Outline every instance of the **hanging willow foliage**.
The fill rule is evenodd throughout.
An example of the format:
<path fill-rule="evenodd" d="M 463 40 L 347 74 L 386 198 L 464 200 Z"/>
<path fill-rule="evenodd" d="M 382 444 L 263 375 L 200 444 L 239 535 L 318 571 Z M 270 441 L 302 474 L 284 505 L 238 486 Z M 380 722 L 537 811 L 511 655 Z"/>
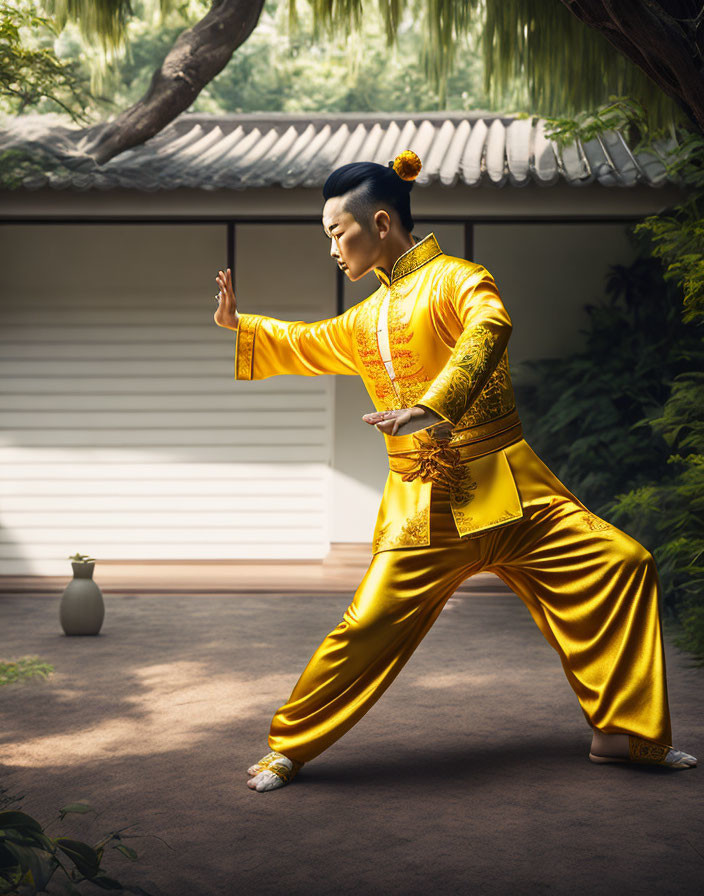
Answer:
<path fill-rule="evenodd" d="M 104 50 L 113 50 L 125 44 L 127 23 L 132 12 L 129 0 L 45 0 L 45 7 L 55 20 L 59 30 L 69 21 L 77 21 L 84 37 L 98 39 Z M 162 0 L 162 7 L 176 5 L 172 0 Z"/>
<path fill-rule="evenodd" d="M 554 0 L 487 0 L 483 44 L 485 90 L 495 99 L 503 88 L 514 80 L 524 83 L 528 103 L 532 112 L 539 115 L 575 114 L 584 109 L 596 107 L 613 94 L 631 96 L 645 107 L 650 128 L 654 130 L 684 119 L 680 109 L 644 72 L 614 48 L 599 32 L 580 21 L 561 3 Z"/>
<path fill-rule="evenodd" d="M 458 39 L 466 36 L 473 21 L 482 14 L 483 0 L 374 0 L 385 24 L 389 45 L 395 41 L 404 13 L 408 12 L 413 15 L 415 27 L 421 28 L 425 37 L 423 60 L 426 72 L 442 96 L 447 78 L 452 69 Z M 357 29 L 365 12 L 371 8 L 372 2 L 363 0 L 309 0 L 317 26 L 335 35 Z M 295 24 L 297 0 L 289 0 L 290 21 Z"/>
<path fill-rule="evenodd" d="M 646 107 L 650 127 L 654 130 L 684 120 L 680 108 L 652 82 L 643 71 L 616 50 L 599 32 L 580 21 L 558 0 L 375 0 L 386 24 L 389 41 L 393 42 L 404 13 L 413 14 L 415 26 L 425 35 L 424 60 L 426 72 L 441 96 L 457 52 L 480 52 L 483 56 L 485 89 L 494 104 L 511 91 L 525 110 L 541 116 L 568 115 L 599 105 L 615 94 L 631 96 Z M 337 35 L 357 28 L 365 9 L 371 9 L 371 0 L 308 0 L 321 27 Z M 477 19 L 484 23 L 481 47 L 470 47 L 464 39 Z M 288 0 L 293 20 L 297 0 Z"/>
<path fill-rule="evenodd" d="M 394 42 L 405 15 L 411 17 L 424 36 L 423 62 L 426 74 L 444 101 L 445 86 L 458 52 L 483 54 L 485 89 L 496 106 L 509 94 L 522 109 L 541 116 L 570 115 L 604 102 L 612 95 L 626 95 L 640 101 L 646 109 L 651 129 L 664 128 L 685 118 L 676 103 L 661 91 L 642 70 L 622 55 L 598 31 L 584 24 L 559 0 L 306 0 L 313 10 L 319 38 L 326 33 L 338 35 L 358 31 L 364 15 L 377 7 L 385 23 L 389 44 Z M 127 22 L 132 12 L 129 0 L 45 0 L 46 7 L 61 28 L 68 20 L 78 21 L 84 36 L 99 40 L 105 50 L 113 50 L 125 44 Z M 483 24 L 482 46 L 470 47 L 466 39 L 471 29 Z M 296 0 L 288 0 L 290 29 L 296 31 Z M 179 0 L 159 0 L 163 15 L 179 5 Z M 228 0 L 212 0 L 213 6 Z"/>

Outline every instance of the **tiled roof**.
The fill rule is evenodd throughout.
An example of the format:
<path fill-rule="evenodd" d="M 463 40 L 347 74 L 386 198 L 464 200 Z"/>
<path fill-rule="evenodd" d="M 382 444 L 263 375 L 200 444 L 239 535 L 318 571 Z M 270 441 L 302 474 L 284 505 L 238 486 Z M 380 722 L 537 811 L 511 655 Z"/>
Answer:
<path fill-rule="evenodd" d="M 417 183 L 421 186 L 439 181 L 443 186 L 466 185 L 522 186 L 532 183 L 548 186 L 563 180 L 576 187 L 598 181 L 603 186 L 663 185 L 670 179 L 660 159 L 646 152 L 634 155 L 620 131 L 610 131 L 586 142 L 577 141 L 561 151 L 545 135 L 545 120 L 535 117 L 522 119 L 485 113 L 440 113 L 409 115 L 319 114 L 309 115 L 263 114 L 223 115 L 182 114 L 155 137 L 100 166 L 84 153 L 85 142 L 80 133 L 56 122 L 54 116 L 29 115 L 10 120 L 0 132 L 0 153 L 9 148 L 39 147 L 58 162 L 56 169 L 25 175 L 20 185 L 28 190 L 49 186 L 59 189 L 125 189 L 151 191 L 189 187 L 209 190 L 266 187 L 320 187 L 331 170 L 350 161 L 371 160 L 385 164 L 403 149 L 414 149 L 424 164 Z"/>

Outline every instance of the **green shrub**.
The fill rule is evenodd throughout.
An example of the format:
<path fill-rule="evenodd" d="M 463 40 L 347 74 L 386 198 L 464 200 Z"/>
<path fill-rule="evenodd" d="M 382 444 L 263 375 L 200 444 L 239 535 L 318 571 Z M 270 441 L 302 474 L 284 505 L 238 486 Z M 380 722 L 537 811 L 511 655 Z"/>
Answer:
<path fill-rule="evenodd" d="M 607 517 L 649 548 L 658 562 L 666 614 L 681 632 L 675 643 L 692 654 L 698 664 L 704 665 L 704 372 L 704 146 L 704 135 L 679 128 L 677 146 L 662 159 L 688 193 L 686 201 L 645 219 L 632 230 L 640 255 L 631 266 L 613 266 L 605 287 L 609 301 L 590 307 L 585 351 L 564 359 L 541 361 L 518 368 L 515 382 L 527 437 L 567 486 L 597 513 Z M 637 105 L 623 98 L 607 107 L 612 118 L 607 125 L 635 127 L 642 139 L 638 147 L 657 152 L 653 142 L 659 135 L 644 133 L 644 115 Z M 582 121 L 561 119 L 550 135 L 567 141 L 584 130 Z M 598 112 L 584 119 L 592 129 L 600 122 Z"/>
<path fill-rule="evenodd" d="M 616 494 L 643 487 L 666 476 L 671 449 L 664 427 L 650 425 L 671 412 L 668 407 L 673 382 L 704 361 L 704 348 L 696 328 L 683 322 L 680 310 L 681 297 L 675 285 L 664 281 L 660 262 L 645 255 L 641 244 L 638 258 L 629 266 L 612 266 L 606 282 L 607 301 L 587 307 L 588 323 L 584 350 L 562 359 L 549 359 L 516 365 L 514 375 L 517 396 L 526 434 L 534 449 L 576 495 L 598 514 L 606 513 Z"/>

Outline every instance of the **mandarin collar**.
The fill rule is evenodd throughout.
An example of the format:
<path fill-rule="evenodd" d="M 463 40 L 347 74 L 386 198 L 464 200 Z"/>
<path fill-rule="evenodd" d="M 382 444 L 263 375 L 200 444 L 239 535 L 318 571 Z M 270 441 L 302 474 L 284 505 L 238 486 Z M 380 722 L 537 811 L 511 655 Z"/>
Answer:
<path fill-rule="evenodd" d="M 387 287 L 416 270 L 438 255 L 443 254 L 433 232 L 431 233 L 417 242 L 397 259 L 393 266 L 390 280 L 386 273 L 380 268 L 375 268 L 374 272 L 381 283 Z"/>

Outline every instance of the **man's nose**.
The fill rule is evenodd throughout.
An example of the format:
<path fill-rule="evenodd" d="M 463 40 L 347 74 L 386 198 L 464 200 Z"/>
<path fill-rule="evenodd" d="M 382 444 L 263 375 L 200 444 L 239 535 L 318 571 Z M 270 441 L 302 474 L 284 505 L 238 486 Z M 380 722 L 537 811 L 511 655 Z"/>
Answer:
<path fill-rule="evenodd" d="M 330 253 L 331 257 L 338 259 L 339 258 L 339 254 L 337 244 L 333 239 L 331 242 L 331 246 Z"/>

